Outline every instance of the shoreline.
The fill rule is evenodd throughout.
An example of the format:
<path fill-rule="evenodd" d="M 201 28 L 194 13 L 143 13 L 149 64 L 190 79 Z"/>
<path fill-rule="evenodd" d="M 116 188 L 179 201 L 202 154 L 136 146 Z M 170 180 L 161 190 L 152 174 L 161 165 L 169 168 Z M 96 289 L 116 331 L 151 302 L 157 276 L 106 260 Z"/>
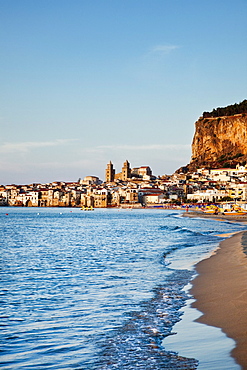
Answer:
<path fill-rule="evenodd" d="M 208 219 L 213 219 L 217 221 L 223 221 L 242 222 L 246 222 L 247 224 L 247 215 L 227 215 L 217 214 L 219 215 L 211 214 L 206 214 L 202 212 L 198 211 L 188 211 L 190 212 L 183 213 L 183 217 L 196 218 L 196 217 Z"/>
<path fill-rule="evenodd" d="M 218 249 L 210 257 L 199 262 L 196 266 L 197 276 L 193 279 L 190 294 L 195 298 L 195 302 L 192 303 L 192 307 L 197 309 L 202 315 L 194 321 L 219 328 L 225 333 L 227 337 L 232 338 L 236 344 L 235 348 L 231 351 L 231 355 L 243 370 L 247 370 L 247 267 L 247 257 L 244 252 L 243 248 L 247 246 L 247 232 L 243 232 L 237 233 L 221 242 Z M 206 215 L 206 218 L 212 218 L 212 215 Z"/>

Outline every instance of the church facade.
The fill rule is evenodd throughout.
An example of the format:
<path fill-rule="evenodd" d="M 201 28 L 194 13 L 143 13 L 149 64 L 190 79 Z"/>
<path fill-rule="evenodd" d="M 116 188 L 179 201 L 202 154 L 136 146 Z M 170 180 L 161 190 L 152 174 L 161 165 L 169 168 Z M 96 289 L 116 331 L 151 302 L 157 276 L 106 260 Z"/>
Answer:
<path fill-rule="evenodd" d="M 130 164 L 128 160 L 126 160 L 123 164 L 121 172 L 116 174 L 113 165 L 111 161 L 107 164 L 107 167 L 105 171 L 105 181 L 106 183 L 111 182 L 115 182 L 113 181 L 117 180 L 127 181 L 132 178 L 141 179 L 150 179 L 152 176 L 152 171 L 150 167 L 148 166 L 144 166 L 138 167 L 131 169 Z"/>

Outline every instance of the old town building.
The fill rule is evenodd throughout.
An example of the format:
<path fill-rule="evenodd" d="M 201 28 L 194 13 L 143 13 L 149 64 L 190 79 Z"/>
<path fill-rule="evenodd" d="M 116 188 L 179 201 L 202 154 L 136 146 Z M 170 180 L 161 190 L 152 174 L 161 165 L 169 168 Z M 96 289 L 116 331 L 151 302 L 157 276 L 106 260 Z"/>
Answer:
<path fill-rule="evenodd" d="M 51 207 L 93 207 L 97 208 L 116 207 L 144 207 L 169 204 L 171 203 L 192 202 L 196 203 L 207 202 L 220 202 L 226 200 L 234 202 L 239 202 L 243 204 L 247 202 L 247 171 L 246 166 L 237 166 L 236 169 L 199 169 L 195 172 L 187 173 L 186 174 L 177 172 L 170 176 L 166 175 L 158 178 L 152 175 L 152 169 L 148 166 L 135 167 L 131 170 L 130 163 L 126 160 L 123 164 L 121 173 L 115 174 L 115 170 L 111 161 L 107 165 L 104 184 L 97 176 L 86 176 L 83 180 L 79 179 L 77 182 L 54 182 L 43 184 L 38 183 L 25 185 L 0 185 L 0 206 Z"/>

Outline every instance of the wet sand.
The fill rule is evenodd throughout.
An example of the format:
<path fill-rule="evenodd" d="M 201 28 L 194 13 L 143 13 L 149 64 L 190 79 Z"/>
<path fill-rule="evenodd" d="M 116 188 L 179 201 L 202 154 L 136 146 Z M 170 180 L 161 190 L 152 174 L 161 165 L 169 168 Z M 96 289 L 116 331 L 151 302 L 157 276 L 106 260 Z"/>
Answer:
<path fill-rule="evenodd" d="M 231 355 L 235 360 L 243 369 L 247 370 L 247 256 L 244 252 L 242 247 L 247 248 L 247 232 L 242 232 L 236 234 L 220 243 L 219 249 L 209 258 L 202 261 L 197 264 L 196 269 L 199 275 L 192 282 L 193 286 L 190 292 L 196 300 L 191 306 L 204 313 L 195 321 L 219 328 L 230 338 L 234 339 L 236 343 L 236 347 L 232 350 Z"/>
<path fill-rule="evenodd" d="M 188 211 L 190 212 L 183 213 L 183 217 L 188 217 L 193 218 L 197 217 L 209 219 L 214 219 L 219 221 L 228 220 L 226 221 L 241 222 L 246 222 L 247 224 L 247 215 L 224 215 L 219 213 L 218 215 L 212 214 L 206 214 L 201 211 Z"/>

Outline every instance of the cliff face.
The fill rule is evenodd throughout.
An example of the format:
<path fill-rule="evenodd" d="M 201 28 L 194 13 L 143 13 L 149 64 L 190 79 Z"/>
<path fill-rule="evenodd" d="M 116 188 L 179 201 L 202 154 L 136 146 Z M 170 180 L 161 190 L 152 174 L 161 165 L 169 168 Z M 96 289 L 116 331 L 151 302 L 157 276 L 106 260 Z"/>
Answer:
<path fill-rule="evenodd" d="M 195 124 L 195 132 L 192 144 L 192 156 L 190 164 L 188 166 L 190 170 L 194 170 L 200 167 L 209 167 L 214 168 L 234 166 L 239 163 L 247 162 L 247 114 L 238 114 L 238 115 L 213 118 L 200 118 Z"/>

